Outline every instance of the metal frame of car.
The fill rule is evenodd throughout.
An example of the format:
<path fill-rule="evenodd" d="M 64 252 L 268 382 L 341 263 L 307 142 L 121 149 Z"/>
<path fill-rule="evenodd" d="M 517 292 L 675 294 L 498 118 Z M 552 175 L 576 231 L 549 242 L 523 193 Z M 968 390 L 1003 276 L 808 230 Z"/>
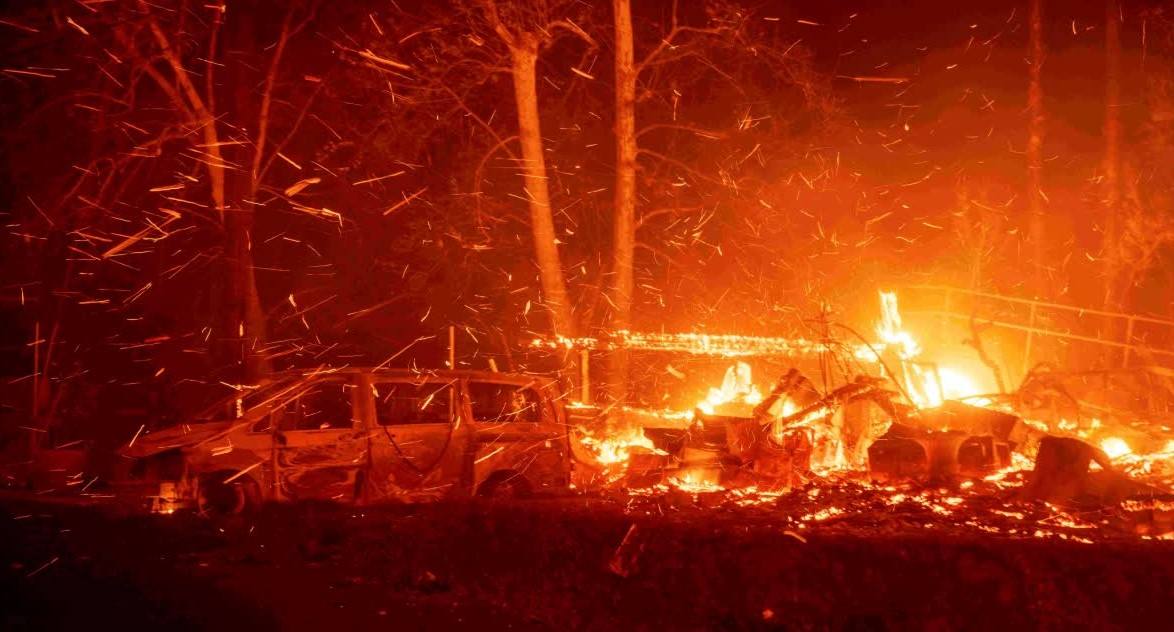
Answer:
<path fill-rule="evenodd" d="M 364 503 L 431 500 L 452 497 L 506 493 L 520 495 L 566 489 L 571 481 L 572 456 L 567 422 L 555 381 L 540 376 L 478 371 L 424 371 L 348 368 L 276 373 L 261 386 L 268 397 L 233 420 L 186 424 L 143 436 L 122 451 L 124 455 L 139 460 L 171 459 L 170 476 L 140 481 L 137 488 L 153 510 L 168 512 L 183 507 L 234 512 L 265 502 L 316 500 Z M 391 384 L 428 385 L 451 389 L 450 418 L 444 423 L 380 424 L 375 396 Z M 306 394 L 313 386 L 341 380 L 350 394 L 351 425 L 310 429 L 281 428 L 282 407 Z M 533 389 L 536 413 L 530 422 L 509 418 L 490 421 L 474 419 L 469 386 L 483 383 L 516 389 Z M 238 406 L 243 394 L 221 400 L 220 407 Z M 176 458 L 183 465 L 177 472 Z"/>

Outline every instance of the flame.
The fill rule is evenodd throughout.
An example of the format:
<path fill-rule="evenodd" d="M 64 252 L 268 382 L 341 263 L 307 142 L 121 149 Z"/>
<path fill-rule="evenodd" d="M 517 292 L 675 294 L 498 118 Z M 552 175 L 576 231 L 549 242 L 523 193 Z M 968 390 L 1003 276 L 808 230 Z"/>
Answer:
<path fill-rule="evenodd" d="M 947 367 L 937 367 L 936 370 L 921 371 L 919 376 L 921 381 L 917 388 L 911 388 L 910 393 L 921 408 L 932 408 L 940 406 L 947 400 L 954 400 L 980 394 L 981 391 L 969 377 L 954 369 Z"/>
<path fill-rule="evenodd" d="M 629 425 L 618 431 L 577 433 L 588 456 L 604 468 L 603 485 L 649 485 L 625 488 L 631 502 L 659 512 L 662 495 L 681 491 L 706 506 L 775 506 L 785 495 L 796 511 L 787 519 L 796 530 L 834 523 L 857 512 L 875 510 L 879 491 L 880 506 L 895 514 L 916 517 L 926 529 L 956 523 L 988 533 L 1091 542 L 1085 537 L 1095 525 L 1050 505 L 1047 512 L 1010 506 L 982 514 L 983 498 L 1023 488 L 1035 463 L 1022 453 L 1013 453 L 1011 466 L 956 487 L 929 490 L 912 487 L 882 487 L 858 482 L 867 463 L 861 461 L 860 449 L 846 444 L 843 408 L 834 404 L 813 407 L 799 419 L 789 419 L 785 430 L 777 419 L 795 417 L 800 406 L 784 396 L 769 411 L 776 422 L 770 433 L 777 441 L 801 439 L 786 433 L 805 432 L 804 450 L 810 449 L 810 471 L 821 483 L 799 492 L 791 488 L 772 490 L 723 483 L 722 470 L 707 463 L 683 463 L 667 458 L 655 464 L 661 475 L 654 478 L 626 477 L 644 459 L 632 460 L 649 454 L 666 455 L 645 436 L 641 423 L 682 429 L 697 409 L 708 415 L 749 416 L 752 408 L 764 401 L 764 394 L 754 383 L 750 364 L 741 358 L 764 355 L 790 355 L 828 351 L 825 343 L 794 339 L 688 334 L 643 334 L 624 331 L 599 339 L 544 341 L 543 345 L 656 350 L 724 358 L 730 363 L 720 383 L 708 388 L 691 411 L 641 411 L 639 415 L 627 414 Z M 949 400 L 964 399 L 985 406 L 972 398 L 985 392 L 982 379 L 967 373 L 961 357 L 951 364 L 931 355 L 913 333 L 905 329 L 896 293 L 880 292 L 881 315 L 874 335 L 879 344 L 854 346 L 856 358 L 874 362 L 886 355 L 881 367 L 900 383 L 913 405 L 922 408 L 938 407 Z M 1037 420 L 1023 420 L 1041 432 L 1063 432 L 1099 445 L 1118 468 L 1132 478 L 1174 489 L 1174 440 L 1157 451 L 1139 438 L 1134 446 L 1104 432 L 1107 426 L 1098 419 L 1082 418 L 1075 422 L 1064 418 L 1052 429 Z M 1167 537 L 1157 530 L 1141 537 Z"/>
<path fill-rule="evenodd" d="M 1174 490 L 1174 440 L 1168 440 L 1162 448 L 1148 453 L 1139 453 L 1132 450 L 1123 440 L 1120 444 L 1130 451 L 1115 457 L 1105 445 L 1113 438 L 1109 438 L 1101 443 L 1101 447 L 1130 477 L 1148 479 L 1151 484 L 1158 484 Z"/>
<path fill-rule="evenodd" d="M 982 390 L 973 379 L 953 367 L 918 362 L 922 352 L 921 345 L 911 333 L 903 329 L 896 292 L 880 292 L 881 320 L 877 327 L 878 337 L 885 346 L 895 348 L 904 370 L 904 385 L 913 404 L 921 408 L 936 408 L 948 400 L 954 400 L 981 394 Z M 859 351 L 856 356 L 863 357 Z"/>
<path fill-rule="evenodd" d="M 752 370 L 749 364 L 742 362 L 739 362 L 727 369 L 721 388 L 710 388 L 706 397 L 697 403 L 696 407 L 706 414 L 713 415 L 719 407 L 728 404 L 743 404 L 751 407 L 761 402 L 764 398 L 756 385 L 752 381 Z"/>
<path fill-rule="evenodd" d="M 920 346 L 910 333 L 903 330 L 901 317 L 898 307 L 897 296 L 895 292 L 879 292 L 881 308 L 881 321 L 876 329 L 882 343 L 897 348 L 899 356 L 904 360 L 909 360 L 921 354 Z"/>
<path fill-rule="evenodd" d="M 668 483 L 672 486 L 682 491 L 693 493 L 725 491 L 725 487 L 713 480 L 714 476 L 710 473 L 689 470 L 685 472 L 682 476 L 669 478 Z"/>
<path fill-rule="evenodd" d="M 1116 459 L 1134 452 L 1127 443 L 1122 439 L 1117 437 L 1107 437 L 1101 441 L 1100 446 L 1103 451 L 1108 455 L 1110 459 Z"/>

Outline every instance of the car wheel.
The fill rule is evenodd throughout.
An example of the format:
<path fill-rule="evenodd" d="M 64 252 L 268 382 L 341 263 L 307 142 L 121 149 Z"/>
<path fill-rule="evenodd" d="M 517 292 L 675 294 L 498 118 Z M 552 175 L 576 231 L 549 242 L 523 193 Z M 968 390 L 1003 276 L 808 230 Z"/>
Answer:
<path fill-rule="evenodd" d="M 233 515 L 245 513 L 257 508 L 260 498 L 260 491 L 256 481 L 247 475 L 239 476 L 237 472 L 223 471 L 205 476 L 200 480 L 198 494 L 198 510 L 203 515 Z"/>
<path fill-rule="evenodd" d="M 528 483 L 522 475 L 515 472 L 504 471 L 493 474 L 481 485 L 478 495 L 490 499 L 510 499 L 523 498 L 529 496 L 530 490 Z"/>

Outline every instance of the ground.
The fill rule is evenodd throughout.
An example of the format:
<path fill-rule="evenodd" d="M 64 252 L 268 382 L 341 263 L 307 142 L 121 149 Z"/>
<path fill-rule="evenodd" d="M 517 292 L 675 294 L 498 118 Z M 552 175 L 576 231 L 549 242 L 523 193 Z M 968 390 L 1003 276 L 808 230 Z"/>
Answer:
<path fill-rule="evenodd" d="M 948 529 L 894 529 L 857 522 L 848 529 L 786 528 L 775 505 L 748 512 L 716 508 L 664 506 L 664 510 L 635 512 L 613 499 L 584 497 L 557 500 L 453 503 L 361 509 L 330 506 L 280 506 L 253 515 L 212 520 L 190 515 L 152 516 L 117 514 L 108 509 L 7 498 L 0 510 L 0 594 L 6 595 L 0 615 L 3 630 L 95 629 L 246 630 L 474 629 L 793 630 L 1162 629 L 1174 614 L 1174 543 L 1123 538 L 1089 544 L 1053 539 L 983 535 Z"/>

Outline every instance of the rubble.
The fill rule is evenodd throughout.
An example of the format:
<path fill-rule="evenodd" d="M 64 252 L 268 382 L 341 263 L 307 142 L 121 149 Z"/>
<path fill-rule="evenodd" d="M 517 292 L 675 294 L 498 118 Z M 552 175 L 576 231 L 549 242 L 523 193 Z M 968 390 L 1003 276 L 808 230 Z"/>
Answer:
<path fill-rule="evenodd" d="M 633 448 L 619 497 L 631 512 L 706 511 L 768 513 L 792 529 L 962 530 L 1016 537 L 1052 537 L 1082 542 L 1116 536 L 1174 537 L 1174 494 L 1139 480 L 1155 473 L 1155 463 L 1124 449 L 1117 464 L 1105 451 L 1079 438 L 1047 433 L 1006 407 L 980 406 L 950 399 L 928 410 L 909 406 L 882 380 L 863 376 L 820 397 L 808 380 L 792 368 L 746 416 L 696 412 L 687 428 L 646 427 L 643 431 L 657 451 Z"/>

